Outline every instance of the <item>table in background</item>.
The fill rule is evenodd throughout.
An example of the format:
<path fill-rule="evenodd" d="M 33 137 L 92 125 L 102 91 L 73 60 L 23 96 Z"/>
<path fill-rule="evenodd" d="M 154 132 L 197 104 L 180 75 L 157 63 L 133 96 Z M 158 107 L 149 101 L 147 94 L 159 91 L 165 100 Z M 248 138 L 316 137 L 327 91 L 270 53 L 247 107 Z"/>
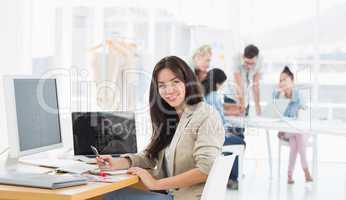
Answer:
<path fill-rule="evenodd" d="M 318 120 L 304 121 L 294 120 L 287 118 L 274 119 L 270 118 L 258 117 L 249 118 L 235 117 L 227 117 L 231 124 L 238 127 L 255 128 L 264 129 L 266 133 L 267 146 L 268 152 L 268 160 L 269 164 L 270 178 L 272 178 L 272 154 L 270 136 L 270 130 L 275 130 L 290 133 L 308 134 L 314 137 L 313 144 L 313 170 L 312 168 L 313 175 L 317 175 L 318 170 L 317 159 L 317 147 L 318 135 L 322 134 L 327 135 L 342 136 L 346 136 L 346 125 L 342 121 L 330 120 Z"/>

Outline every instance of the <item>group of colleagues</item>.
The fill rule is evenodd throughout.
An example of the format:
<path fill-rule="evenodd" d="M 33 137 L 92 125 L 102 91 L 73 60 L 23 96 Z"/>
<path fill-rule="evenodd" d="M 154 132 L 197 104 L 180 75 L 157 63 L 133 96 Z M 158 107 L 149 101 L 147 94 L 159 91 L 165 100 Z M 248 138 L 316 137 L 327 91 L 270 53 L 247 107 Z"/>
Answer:
<path fill-rule="evenodd" d="M 225 97 L 218 92 L 228 78 L 222 69 L 214 68 L 209 70 L 212 51 L 211 46 L 205 45 L 195 51 L 190 65 L 180 58 L 175 56 L 169 56 L 162 59 L 155 65 L 152 75 L 149 98 L 150 106 L 150 113 L 153 133 L 150 142 L 144 151 L 136 154 L 130 154 L 122 155 L 119 159 L 108 156 L 97 157 L 99 168 L 118 169 L 128 169 L 128 173 L 137 175 L 149 191 L 144 191 L 132 188 L 126 188 L 107 194 L 104 199 L 109 200 L 123 199 L 132 200 L 178 200 L 182 199 L 187 200 L 200 199 L 206 181 L 214 161 L 222 152 L 222 145 L 245 144 L 244 137 L 244 127 L 232 127 L 224 115 L 247 116 L 249 111 L 249 89 L 252 89 L 257 116 L 261 114 L 260 99 L 261 59 L 258 48 L 253 45 L 247 46 L 244 51 L 234 73 L 234 79 L 236 83 L 237 94 L 235 99 Z M 296 117 L 298 112 L 303 106 L 298 92 L 294 87 L 294 75 L 286 66 L 280 76 L 280 80 L 277 88 L 273 93 L 273 98 L 289 98 L 290 102 L 284 114 L 287 117 Z M 288 173 L 288 183 L 293 183 L 293 173 L 294 165 L 298 152 L 300 155 L 305 175 L 306 181 L 312 181 L 306 161 L 304 139 L 300 134 L 280 133 L 278 137 L 289 141 L 291 149 L 290 154 L 290 161 Z M 233 165 L 228 185 L 232 189 L 238 189 L 238 163 L 237 158 Z"/>

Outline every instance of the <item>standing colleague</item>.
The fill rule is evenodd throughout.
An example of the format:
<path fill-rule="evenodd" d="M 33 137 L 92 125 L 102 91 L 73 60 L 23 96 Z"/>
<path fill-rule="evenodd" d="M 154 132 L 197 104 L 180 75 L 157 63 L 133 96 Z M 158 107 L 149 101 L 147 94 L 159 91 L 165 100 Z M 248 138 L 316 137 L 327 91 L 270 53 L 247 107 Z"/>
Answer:
<path fill-rule="evenodd" d="M 253 96 L 255 104 L 256 114 L 259 115 L 261 114 L 260 99 L 260 81 L 262 73 L 261 71 L 262 67 L 262 58 L 259 53 L 259 49 L 254 45 L 249 45 L 245 47 L 243 54 L 239 58 L 237 55 L 236 62 L 236 68 L 234 74 L 235 81 L 236 85 L 237 95 L 241 108 L 241 112 L 247 116 L 249 111 L 250 93 L 250 88 L 252 88 Z"/>

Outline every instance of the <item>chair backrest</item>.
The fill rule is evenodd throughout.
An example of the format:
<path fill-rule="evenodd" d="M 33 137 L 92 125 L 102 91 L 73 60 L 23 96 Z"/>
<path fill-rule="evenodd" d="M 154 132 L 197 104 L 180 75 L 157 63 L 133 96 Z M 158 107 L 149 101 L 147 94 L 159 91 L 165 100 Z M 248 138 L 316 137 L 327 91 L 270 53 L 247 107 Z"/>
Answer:
<path fill-rule="evenodd" d="M 307 126 L 308 124 L 309 123 L 311 119 L 311 115 L 310 108 L 305 106 L 305 108 L 304 109 L 300 109 L 298 112 L 298 120 L 306 122 Z"/>
<path fill-rule="evenodd" d="M 216 158 L 216 159 L 208 176 L 202 195 L 201 200 L 212 200 L 216 199 L 220 200 L 224 200 L 226 195 L 226 190 L 227 184 L 235 158 L 235 155 L 221 155 Z"/>

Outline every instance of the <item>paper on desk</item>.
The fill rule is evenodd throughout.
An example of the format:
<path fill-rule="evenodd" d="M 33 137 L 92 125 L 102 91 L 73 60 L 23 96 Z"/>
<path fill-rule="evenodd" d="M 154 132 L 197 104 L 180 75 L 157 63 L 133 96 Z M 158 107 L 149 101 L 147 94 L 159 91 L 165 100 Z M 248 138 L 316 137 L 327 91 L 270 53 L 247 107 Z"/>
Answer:
<path fill-rule="evenodd" d="M 98 182 L 113 183 L 118 182 L 125 179 L 129 177 L 127 174 L 125 174 L 114 176 L 104 176 L 106 177 L 94 175 L 88 174 L 83 174 L 82 176 L 86 177 L 89 180 L 87 181 L 94 182 Z"/>
<path fill-rule="evenodd" d="M 83 163 L 76 163 L 72 165 L 66 165 L 68 166 L 61 167 L 57 169 L 59 171 L 68 172 L 70 173 L 81 174 L 89 171 L 92 170 L 96 169 L 98 167 L 95 165 L 91 165 Z"/>
<path fill-rule="evenodd" d="M 72 159 L 76 160 L 89 164 L 97 164 L 97 162 L 95 158 L 89 158 L 85 156 L 81 155 L 79 156 L 74 156 L 74 158 Z"/>
<path fill-rule="evenodd" d="M 96 173 L 96 175 L 102 172 L 103 172 L 108 175 L 112 176 L 116 175 L 127 174 L 128 172 L 128 170 L 100 170 L 99 168 L 95 168 L 97 169 L 92 170 L 91 174 L 95 175 Z"/>

